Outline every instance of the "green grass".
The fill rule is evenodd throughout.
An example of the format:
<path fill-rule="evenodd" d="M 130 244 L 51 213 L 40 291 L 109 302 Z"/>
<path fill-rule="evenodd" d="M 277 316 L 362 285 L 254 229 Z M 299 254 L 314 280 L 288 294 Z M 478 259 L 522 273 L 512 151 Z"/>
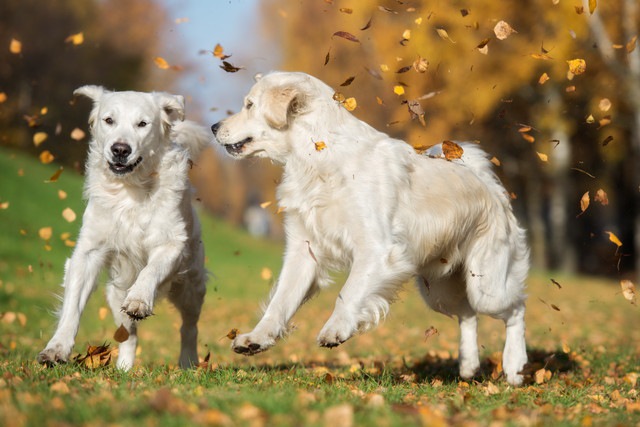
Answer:
<path fill-rule="evenodd" d="M 75 364 L 46 368 L 35 363 L 35 357 L 48 341 L 56 320 L 50 312 L 56 307 L 64 261 L 72 251 L 59 236 L 66 231 L 76 238 L 82 211 L 81 176 L 66 169 L 56 183 L 44 183 L 58 168 L 0 148 L 0 203 L 10 202 L 0 214 L 0 425 L 134 425 L 138 426 L 231 425 L 342 425 L 352 418 L 355 425 L 487 425 L 637 425 L 640 421 L 640 345 L 639 310 L 624 299 L 616 281 L 534 271 L 529 282 L 527 334 L 531 362 L 529 383 L 518 389 L 508 386 L 498 374 L 503 332 L 502 323 L 482 317 L 479 330 L 483 365 L 482 374 L 472 382 L 457 378 L 457 322 L 427 310 L 414 289 L 408 286 L 384 323 L 374 330 L 354 338 L 334 350 L 319 349 L 314 338 L 331 312 L 339 286 L 333 287 L 303 307 L 295 318 L 295 331 L 270 351 L 250 358 L 231 353 L 226 335 L 232 327 L 248 332 L 258 319 L 260 305 L 267 297 L 272 281 L 261 278 L 262 269 L 280 270 L 282 244 L 258 239 L 202 213 L 208 268 L 213 272 L 200 324 L 199 350 L 202 360 L 209 353 L 209 361 L 193 371 L 177 370 L 179 316 L 167 303 L 159 304 L 157 315 L 141 324 L 139 356 L 132 372 L 122 373 L 111 365 L 93 370 Z M 76 342 L 76 353 L 85 353 L 88 344 L 111 342 L 115 329 L 110 316 L 100 317 L 106 304 L 101 286 L 86 308 Z M 53 236 L 47 243 L 37 235 L 41 227 L 53 227 Z M 79 217 L 70 224 L 60 214 L 69 206 Z M 435 327 L 439 333 L 425 340 L 424 331 Z M 69 196 L 60 201 L 57 190 L 64 190 Z M 551 283 L 551 276 L 562 285 L 561 289 Z"/>

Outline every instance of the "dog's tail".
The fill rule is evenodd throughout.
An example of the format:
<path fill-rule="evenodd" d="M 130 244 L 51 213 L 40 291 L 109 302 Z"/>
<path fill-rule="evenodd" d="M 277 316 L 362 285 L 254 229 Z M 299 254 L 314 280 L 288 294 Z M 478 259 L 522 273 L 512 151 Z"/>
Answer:
<path fill-rule="evenodd" d="M 188 151 L 191 159 L 195 160 L 205 148 L 211 144 L 212 139 L 210 136 L 210 132 L 204 127 L 192 121 L 185 120 L 183 121 L 178 121 L 173 124 L 171 134 L 173 141 Z"/>
<path fill-rule="evenodd" d="M 476 143 L 464 142 L 458 142 L 457 145 L 462 149 L 462 153 L 461 157 L 450 161 L 471 169 L 474 173 L 491 191 L 496 196 L 501 199 L 502 203 L 510 206 L 510 199 L 509 195 L 493 170 L 493 165 L 489 158 L 488 154 Z M 442 144 L 438 144 L 429 148 L 425 154 L 431 157 L 444 157 Z"/>

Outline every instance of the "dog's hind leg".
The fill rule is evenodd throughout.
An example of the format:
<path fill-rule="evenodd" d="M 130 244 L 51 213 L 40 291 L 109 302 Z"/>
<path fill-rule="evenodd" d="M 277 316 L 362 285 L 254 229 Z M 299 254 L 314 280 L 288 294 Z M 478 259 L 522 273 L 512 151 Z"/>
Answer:
<path fill-rule="evenodd" d="M 198 326 L 197 326 L 205 296 L 206 286 L 205 288 L 206 277 L 205 273 L 201 273 L 196 277 L 191 277 L 188 279 L 190 283 L 174 283 L 169 293 L 169 299 L 176 307 L 181 314 L 182 324 L 180 331 L 181 337 L 181 347 L 179 359 L 179 366 L 183 369 L 187 369 L 196 366 L 199 362 L 197 350 Z"/>
<path fill-rule="evenodd" d="M 137 334 L 137 322 L 131 319 L 127 314 L 122 311 L 122 304 L 126 296 L 126 290 L 121 289 L 110 283 L 107 286 L 106 295 L 108 303 L 112 311 L 115 323 L 118 327 L 123 326 L 126 330 L 129 336 L 124 341 L 119 344 L 118 358 L 116 364 L 117 368 L 127 371 L 132 368 L 135 360 L 138 339 Z"/>
<path fill-rule="evenodd" d="M 527 361 L 525 334 L 525 322 L 524 318 L 525 308 L 524 301 L 513 309 L 508 315 L 504 316 L 504 320 L 506 328 L 506 338 L 503 353 L 503 369 L 508 383 L 515 385 L 521 385 L 523 381 L 522 370 Z"/>

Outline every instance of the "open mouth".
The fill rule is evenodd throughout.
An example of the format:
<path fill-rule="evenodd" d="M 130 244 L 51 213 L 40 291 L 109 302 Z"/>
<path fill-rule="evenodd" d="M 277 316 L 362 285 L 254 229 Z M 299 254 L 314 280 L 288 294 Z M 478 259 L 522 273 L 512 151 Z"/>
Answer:
<path fill-rule="evenodd" d="M 136 161 L 130 164 L 127 164 L 119 162 L 108 162 L 109 166 L 109 169 L 113 172 L 118 175 L 123 175 L 132 172 L 142 161 L 142 157 L 139 157 Z"/>
<path fill-rule="evenodd" d="M 249 143 L 254 139 L 251 137 L 247 137 L 241 141 L 233 144 L 225 144 L 224 146 L 227 152 L 232 155 L 237 155 L 241 153 L 243 148 L 245 144 Z"/>

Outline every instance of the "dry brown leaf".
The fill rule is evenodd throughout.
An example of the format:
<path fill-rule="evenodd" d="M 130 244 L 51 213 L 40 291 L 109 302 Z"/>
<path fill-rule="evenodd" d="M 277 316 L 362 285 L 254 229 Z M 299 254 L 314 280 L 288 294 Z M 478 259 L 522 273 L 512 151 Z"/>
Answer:
<path fill-rule="evenodd" d="M 245 68 L 243 67 L 241 67 L 235 66 L 230 63 L 226 61 L 223 61 L 223 65 L 218 66 L 225 71 L 231 73 L 235 73 Z"/>
<path fill-rule="evenodd" d="M 504 21 L 499 21 L 495 26 L 494 28 L 494 32 L 496 36 L 499 40 L 504 40 L 514 33 L 518 33 L 506 22 Z"/>
<path fill-rule="evenodd" d="M 605 206 L 609 204 L 608 196 L 606 192 L 602 189 L 598 189 L 594 198 L 594 201 L 598 202 Z"/>
<path fill-rule="evenodd" d="M 109 344 L 105 344 L 98 346 L 93 346 L 89 345 L 85 355 L 79 355 L 74 358 L 75 363 L 90 369 L 97 369 L 108 365 L 111 361 L 111 351 Z"/>
<path fill-rule="evenodd" d="M 560 284 L 554 279 L 552 278 L 550 279 L 552 283 L 558 287 L 560 289 L 562 288 Z"/>
<path fill-rule="evenodd" d="M 342 8 L 340 8 L 339 11 L 346 14 L 351 14 L 353 13 L 353 9 L 344 7 Z"/>
<path fill-rule="evenodd" d="M 340 37 L 346 40 L 354 42 L 359 43 L 359 41 L 357 37 L 350 33 L 345 31 L 338 31 L 334 33 L 333 32 L 333 36 Z"/>
<path fill-rule="evenodd" d="M 364 27 L 360 28 L 361 31 L 364 31 L 370 28 L 372 23 L 372 19 L 371 17 Z"/>
<path fill-rule="evenodd" d="M 226 338 L 232 340 L 236 338 L 239 332 L 240 331 L 236 328 L 232 328 L 226 335 Z"/>
<path fill-rule="evenodd" d="M 636 293 L 635 286 L 631 281 L 627 280 L 622 280 L 620 283 L 621 285 L 623 296 L 634 305 L 636 304 Z"/>
<path fill-rule="evenodd" d="M 121 324 L 114 333 L 113 338 L 116 342 L 121 343 L 122 343 L 128 340 L 130 334 L 124 326 L 125 325 Z"/>
<path fill-rule="evenodd" d="M 344 82 L 340 84 L 341 87 L 345 87 L 348 86 L 355 80 L 356 76 L 349 76 Z"/>
<path fill-rule="evenodd" d="M 609 135 L 603 140 L 602 145 L 602 146 L 606 146 L 614 139 L 613 136 Z"/>
<path fill-rule="evenodd" d="M 449 160 L 449 161 L 461 158 L 464 151 L 461 146 L 455 143 L 456 142 L 445 140 L 442 144 L 442 151 L 444 155 L 445 159 Z"/>

